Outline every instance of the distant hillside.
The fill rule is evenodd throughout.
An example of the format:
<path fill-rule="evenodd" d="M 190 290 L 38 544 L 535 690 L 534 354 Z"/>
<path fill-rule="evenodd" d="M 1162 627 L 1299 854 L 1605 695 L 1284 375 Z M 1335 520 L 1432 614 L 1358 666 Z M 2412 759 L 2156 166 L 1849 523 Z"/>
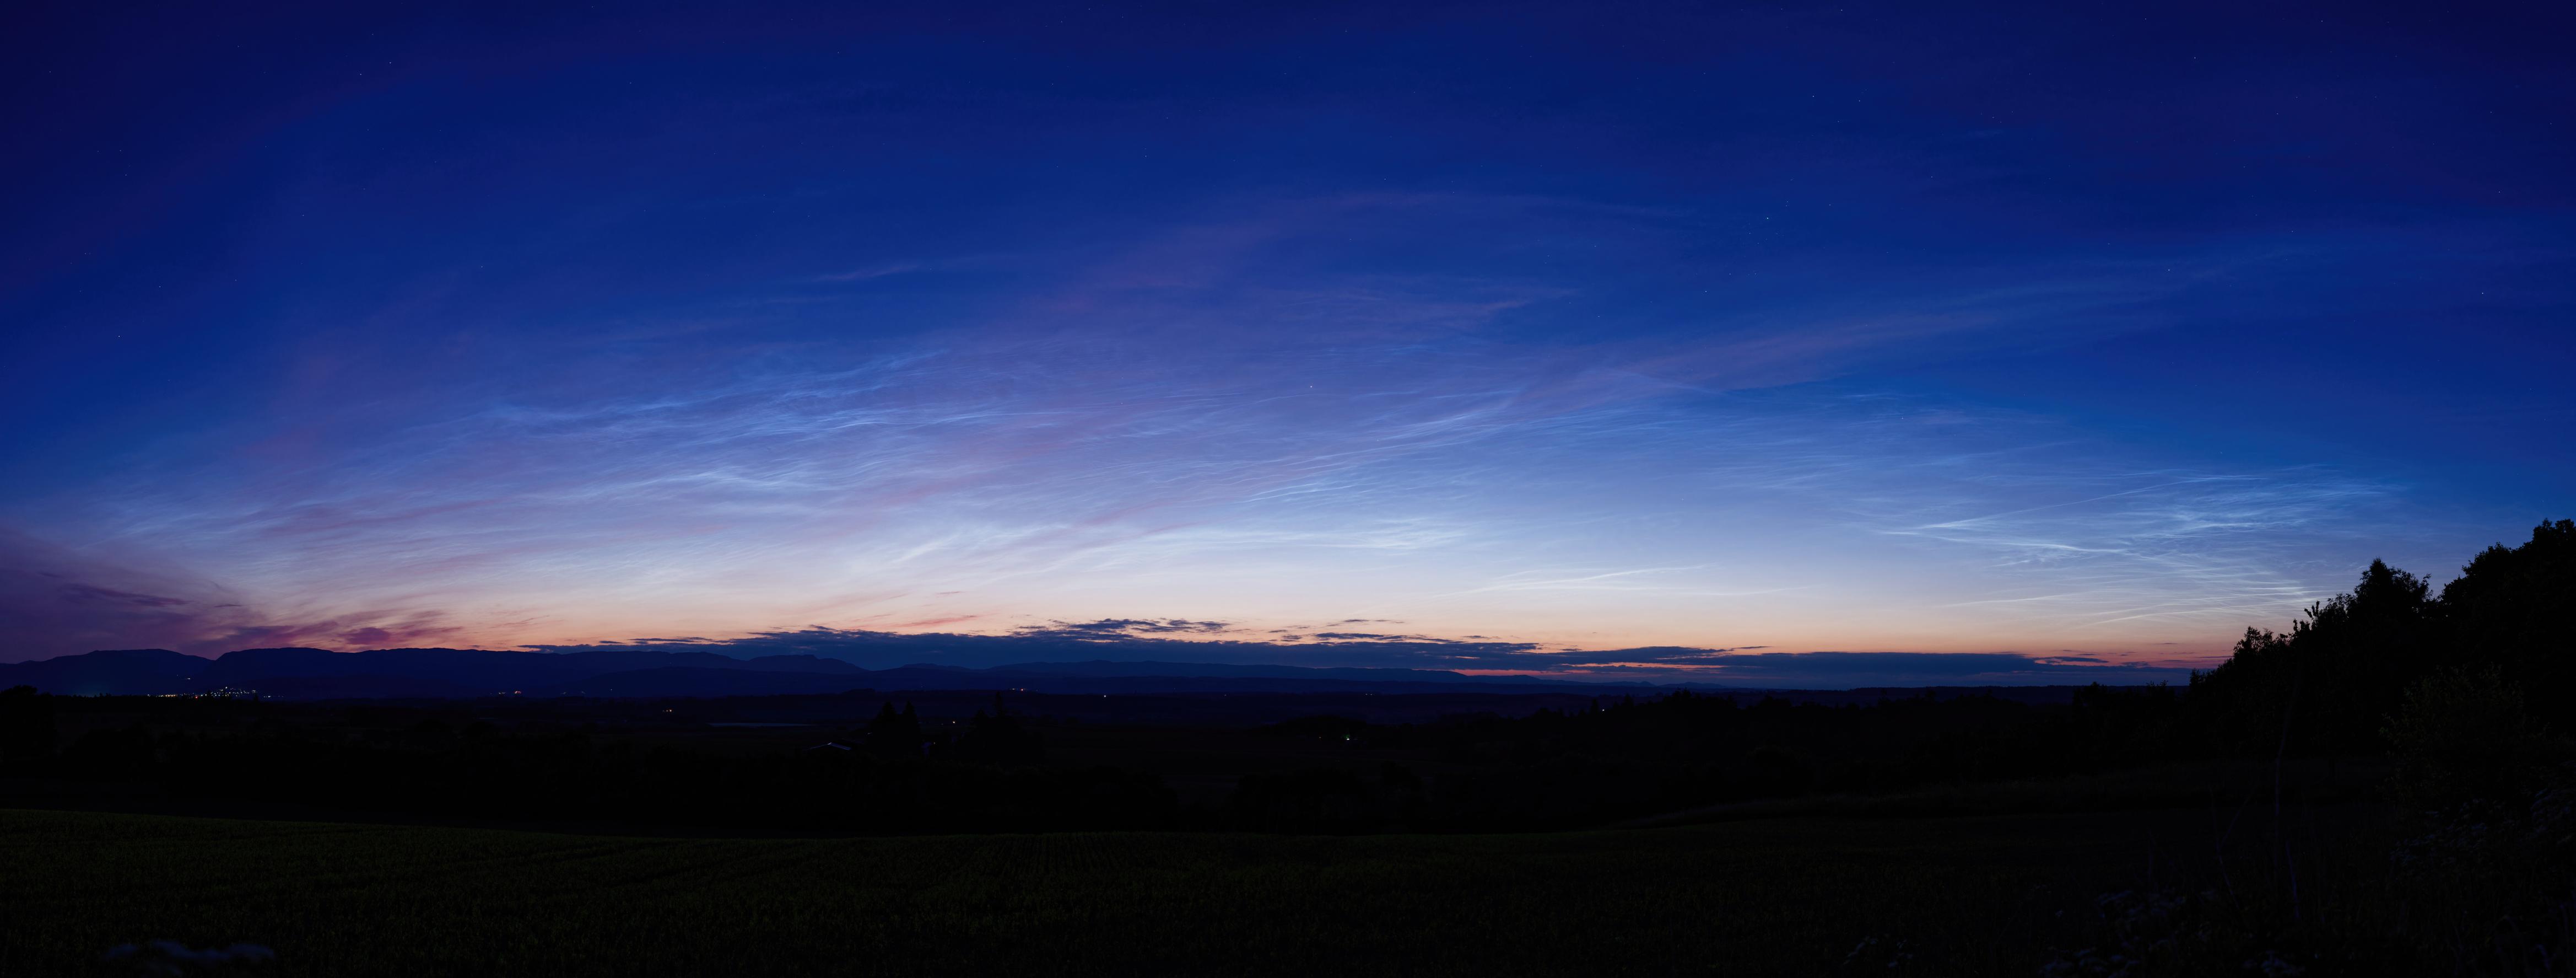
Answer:
<path fill-rule="evenodd" d="M 600 650 L 564 653 L 408 648 L 345 653 L 313 648 L 259 648 L 234 651 L 210 660 L 165 650 L 103 651 L 0 666 L 0 688 L 22 684 L 65 695 L 162 695 L 234 689 L 287 699 L 382 698 L 458 698 L 492 695 L 631 697 L 722 696 L 841 692 L 846 690 L 1005 689 L 1076 693 L 1161 692 L 1350 692 L 1385 687 L 1417 692 L 1511 688 L 1606 688 L 1520 677 L 1469 676 L 1447 671 L 1157 662 L 1027 663 L 983 669 L 918 664 L 877 671 L 807 654 L 738 659 L 706 651 Z"/>
<path fill-rule="evenodd" d="M 1260 664 L 1231 664 L 1093 660 L 1080 662 L 1032 662 L 991 667 L 985 672 L 1104 677 L 1258 677 L 1300 679 L 1323 679 L 1372 682 L 1433 682 L 1484 685 L 1567 685 L 1566 681 L 1524 676 L 1471 676 L 1451 671 L 1392 668 L 1329 667 L 1323 668 Z"/>
<path fill-rule="evenodd" d="M 1341 668 L 1145 661 L 1030 662 L 982 669 L 920 664 L 875 670 L 812 655 L 776 655 L 745 659 L 698 651 L 600 650 L 564 653 L 410 648 L 343 653 L 311 648 L 241 649 L 210 660 L 165 650 L 101 651 L 18 664 L 0 664 L 0 689 L 21 684 L 64 695 L 159 695 L 245 690 L 280 699 L 445 699 L 499 695 L 643 698 L 830 694 L 850 691 L 1003 690 L 1072 694 L 1577 692 L 1608 696 L 1692 688 L 1778 695 L 1803 702 L 1858 703 L 1930 693 L 1940 698 L 1979 693 L 2026 702 L 2066 702 L 2071 687 L 1946 687 L 1902 690 L 1782 691 L 1627 683 L 1585 683 L 1525 676 L 1473 676 L 1447 671 L 1388 668 Z"/>
<path fill-rule="evenodd" d="M 0 688 L 26 684 L 47 692 L 68 695 L 137 694 L 155 695 L 193 691 L 219 685 L 206 677 L 215 664 L 212 660 L 161 649 L 105 650 L 30 662 L 0 665 Z"/>
<path fill-rule="evenodd" d="M 441 649 L 393 649 L 346 653 L 310 648 L 265 648 L 234 651 L 210 660 L 166 650 L 102 651 L 0 666 L 0 689 L 21 684 L 64 695 L 158 695 L 235 689 L 292 699 L 357 698 L 447 698 L 548 691 L 597 676 L 657 669 L 683 669 L 711 673 L 788 674 L 806 677 L 800 691 L 823 685 L 841 690 L 865 683 L 834 683 L 831 675 L 859 676 L 867 671 L 846 663 L 802 655 L 772 656 L 743 660 L 706 652 L 604 651 L 569 653 Z"/>

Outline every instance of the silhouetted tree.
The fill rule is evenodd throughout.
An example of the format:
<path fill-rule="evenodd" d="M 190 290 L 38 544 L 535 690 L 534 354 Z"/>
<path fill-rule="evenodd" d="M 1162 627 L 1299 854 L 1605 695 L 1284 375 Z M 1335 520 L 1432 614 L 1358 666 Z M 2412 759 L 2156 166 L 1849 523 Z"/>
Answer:
<path fill-rule="evenodd" d="M 880 712 L 867 728 L 867 745 L 872 753 L 885 757 L 916 757 L 921 754 L 923 739 L 918 716 L 909 700 L 899 714 L 890 701 L 882 706 Z"/>
<path fill-rule="evenodd" d="M 956 753 L 961 759 L 984 763 L 1011 765 L 1034 763 L 1043 758 L 1043 747 L 1039 737 L 1006 709 L 1000 693 L 994 693 L 993 711 L 990 715 L 980 710 L 969 719 L 966 731 L 957 740 Z"/>
<path fill-rule="evenodd" d="M 2576 521 L 2540 522 L 2529 541 L 2517 547 L 2492 546 L 2472 559 L 2442 592 L 2439 611 L 2458 659 L 2468 662 L 2494 663 L 2503 680 L 2556 698 L 2576 684 Z"/>
<path fill-rule="evenodd" d="M 2225 664 L 2192 678 L 2191 698 L 2206 730 L 2226 748 L 2257 753 L 2268 750 L 2364 750 L 2379 746 L 2378 730 L 2400 702 L 2403 690 L 2438 663 L 2444 644 L 2427 581 L 2374 559 L 2352 590 L 2311 606 L 2287 635 L 2249 627 Z"/>
<path fill-rule="evenodd" d="M 2494 546 L 2476 556 L 2436 599 L 2423 579 L 2373 560 L 2351 591 L 2312 605 L 2287 635 L 2250 627 L 2227 663 L 2193 678 L 2187 705 L 2201 735 L 2230 750 L 2366 750 L 2383 746 L 2408 692 L 2444 670 L 2494 667 L 2482 680 L 2502 699 L 2560 695 L 2576 677 L 2576 520 L 2539 523 L 2530 541 L 2516 547 Z"/>

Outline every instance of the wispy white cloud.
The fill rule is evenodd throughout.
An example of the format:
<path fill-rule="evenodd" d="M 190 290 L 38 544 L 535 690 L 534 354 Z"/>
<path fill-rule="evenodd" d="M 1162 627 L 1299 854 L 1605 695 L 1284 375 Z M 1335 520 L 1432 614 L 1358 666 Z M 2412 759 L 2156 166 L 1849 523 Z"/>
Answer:
<path fill-rule="evenodd" d="M 1198 620 L 1396 615 L 1431 606 L 1460 631 L 1551 634 L 1592 645 L 1714 639 L 1683 632 L 1749 629 L 1822 641 L 1838 623 L 1815 620 L 1821 594 L 1859 587 L 1865 561 L 1938 586 L 1850 593 L 1938 629 L 2134 633 L 2140 620 L 2197 632 L 2294 607 L 2325 585 L 2299 540 L 2392 497 L 2395 487 L 2321 471 L 2160 458 L 2057 420 L 1822 381 L 1933 346 L 1989 351 L 2062 340 L 2064 321 L 2143 301 L 2135 286 L 2089 272 L 2047 283 L 1753 312 L 1701 330 L 1630 331 L 1596 342 L 1558 322 L 1534 335 L 1523 320 L 1588 313 L 1565 286 L 1529 274 L 1489 279 L 1291 264 L 1307 241 L 1491 207 L 1570 211 L 1580 226 L 1646 236 L 1670 216 L 1596 213 L 1561 202 L 1428 196 L 1279 203 L 1108 253 L 1082 273 L 945 328 L 885 339 L 731 343 L 739 331 L 621 332 L 604 350 L 558 336 L 500 343 L 439 371 L 350 371 L 280 406 L 310 431 L 291 449 L 254 454 L 220 443 L 65 509 L 92 536 L 148 541 L 301 621 L 347 621 L 352 632 L 421 613 L 482 642 L 546 641 L 555 627 L 704 632 L 776 626 L 795 614 L 989 622 L 1142 612 Z M 924 266 L 895 262 L 841 273 L 838 280 L 892 278 Z"/>

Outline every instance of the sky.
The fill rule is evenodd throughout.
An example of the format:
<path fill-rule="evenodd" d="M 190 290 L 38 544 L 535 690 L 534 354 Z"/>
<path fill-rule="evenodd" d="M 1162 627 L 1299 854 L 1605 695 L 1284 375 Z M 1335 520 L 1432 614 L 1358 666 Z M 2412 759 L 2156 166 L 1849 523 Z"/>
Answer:
<path fill-rule="evenodd" d="M 2478 549 L 2576 512 L 2576 68 L 2564 5 L 1480 5 L 627 7 L 41 7 L 13 12 L 0 58 L 0 662 L 111 648 L 683 645 L 822 650 L 910 635 L 1101 639 L 1102 656 L 1535 671 L 1591 677 L 2020 682 L 2173 677 L 2348 585 L 2373 557 L 2444 580 Z"/>

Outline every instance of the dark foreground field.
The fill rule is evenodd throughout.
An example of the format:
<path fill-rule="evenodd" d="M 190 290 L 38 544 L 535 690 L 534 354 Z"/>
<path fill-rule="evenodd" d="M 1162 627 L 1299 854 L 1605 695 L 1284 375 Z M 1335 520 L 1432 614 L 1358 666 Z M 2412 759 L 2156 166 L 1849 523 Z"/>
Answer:
<path fill-rule="evenodd" d="M 629 975 L 1075 972 L 1292 973 L 2036 973 L 2058 947 L 2083 940 L 2103 887 L 2170 884 L 2210 831 L 2207 812 L 2171 811 L 1905 819 L 1773 819 L 1656 829 L 1524 835 L 1310 837 L 1174 833 L 755 840 L 607 837 L 453 828 L 244 821 L 72 812 L 0 811 L 0 971 L 11 975 L 96 974 L 110 946 L 161 939 L 202 947 L 254 941 L 277 953 L 261 975 L 444 974 Z"/>

